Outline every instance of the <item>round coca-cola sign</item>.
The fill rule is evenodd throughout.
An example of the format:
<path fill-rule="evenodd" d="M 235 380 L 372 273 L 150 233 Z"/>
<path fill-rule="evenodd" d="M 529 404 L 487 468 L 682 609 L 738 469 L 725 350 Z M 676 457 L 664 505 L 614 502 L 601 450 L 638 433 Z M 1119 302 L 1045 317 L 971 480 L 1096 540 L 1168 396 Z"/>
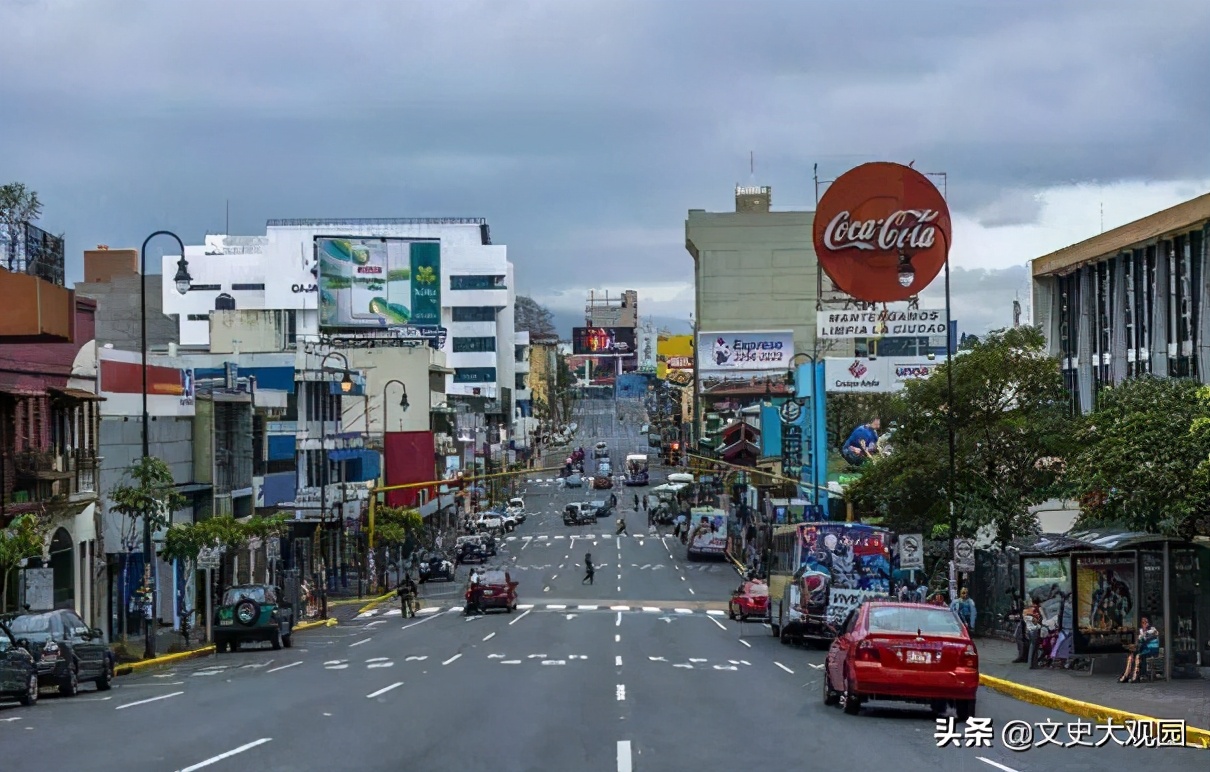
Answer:
<path fill-rule="evenodd" d="M 866 302 L 891 302 L 907 299 L 925 288 L 940 272 L 947 258 L 951 237 L 951 222 L 947 204 L 935 185 L 922 173 L 896 163 L 876 162 L 862 165 L 848 171 L 832 183 L 818 204 L 813 229 L 815 251 L 821 268 L 843 292 Z"/>

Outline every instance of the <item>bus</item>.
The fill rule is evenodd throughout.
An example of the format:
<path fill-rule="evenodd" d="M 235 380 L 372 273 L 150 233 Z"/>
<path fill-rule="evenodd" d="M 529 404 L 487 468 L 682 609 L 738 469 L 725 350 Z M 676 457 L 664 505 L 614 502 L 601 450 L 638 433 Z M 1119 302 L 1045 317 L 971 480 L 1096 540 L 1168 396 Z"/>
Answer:
<path fill-rule="evenodd" d="M 631 454 L 626 456 L 624 469 L 625 475 L 624 484 L 627 486 L 647 486 L 649 483 L 649 477 L 648 458 L 646 454 Z"/>
<path fill-rule="evenodd" d="M 687 542 L 687 560 L 692 561 L 702 558 L 726 558 L 729 546 L 728 516 L 723 510 L 713 507 L 695 507 L 690 510 L 689 521 L 689 534 Z"/>
<path fill-rule="evenodd" d="M 869 599 L 890 597 L 893 570 L 891 548 L 893 535 L 889 530 L 863 524 L 827 521 L 774 526 L 769 565 L 770 602 L 777 602 L 777 610 L 772 612 L 772 634 L 786 643 L 801 642 L 820 644 L 830 642 L 850 611 Z"/>

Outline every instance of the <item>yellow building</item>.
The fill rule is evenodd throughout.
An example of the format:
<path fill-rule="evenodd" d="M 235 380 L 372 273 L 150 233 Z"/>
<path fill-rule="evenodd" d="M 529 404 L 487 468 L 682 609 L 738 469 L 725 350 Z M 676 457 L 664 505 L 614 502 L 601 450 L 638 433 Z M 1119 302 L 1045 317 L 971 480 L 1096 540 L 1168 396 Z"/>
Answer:
<path fill-rule="evenodd" d="M 546 338 L 531 335 L 530 346 L 530 370 L 528 374 L 528 384 L 535 409 L 541 404 L 542 417 L 549 416 L 550 398 L 554 392 L 557 376 L 558 339 L 554 336 Z"/>

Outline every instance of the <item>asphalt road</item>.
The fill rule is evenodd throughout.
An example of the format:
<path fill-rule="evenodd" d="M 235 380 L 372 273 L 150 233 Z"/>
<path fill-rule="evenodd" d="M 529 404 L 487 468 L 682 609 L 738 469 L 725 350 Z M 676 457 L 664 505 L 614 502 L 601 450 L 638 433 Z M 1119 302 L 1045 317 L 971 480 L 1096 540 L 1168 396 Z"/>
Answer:
<path fill-rule="evenodd" d="M 763 625 L 730 622 L 721 610 L 738 577 L 726 564 L 686 563 L 679 543 L 644 534 L 614 539 L 611 521 L 575 528 L 561 525 L 562 505 L 592 496 L 586 491 L 565 491 L 543 479 L 527 483 L 528 521 L 504 544 L 500 559 L 521 583 L 519 612 L 465 618 L 457 607 L 456 586 L 426 585 L 426 611 L 414 621 L 387 607 L 347 624 L 300 633 L 291 651 L 253 650 L 196 660 L 118 680 L 113 691 L 61 699 L 48 692 L 35 708 L 0 705 L 0 769 L 14 772 L 79 769 L 101 772 L 196 770 L 460 770 L 594 772 L 709 770 L 756 766 L 766 769 L 1026 770 L 1205 770 L 1210 754 L 1194 750 L 1117 747 L 1005 749 L 999 731 L 1009 720 L 1072 722 L 1077 719 L 981 691 L 978 711 L 995 729 L 991 747 L 937 747 L 934 722 L 926 712 L 869 708 L 854 718 L 821 703 L 821 652 L 781 646 Z M 604 437 L 618 458 L 633 449 L 642 417 L 617 423 L 608 404 L 589 403 L 580 420 L 584 448 Z M 582 584 L 583 552 L 591 552 L 599 567 L 594 585 Z"/>

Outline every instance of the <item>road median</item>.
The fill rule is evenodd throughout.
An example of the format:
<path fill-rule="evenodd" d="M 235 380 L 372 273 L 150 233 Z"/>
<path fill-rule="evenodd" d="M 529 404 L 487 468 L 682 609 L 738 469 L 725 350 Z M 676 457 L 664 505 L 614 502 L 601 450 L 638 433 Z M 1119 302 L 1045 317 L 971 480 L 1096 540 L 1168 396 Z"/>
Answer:
<path fill-rule="evenodd" d="M 1068 697 L 985 674 L 980 674 L 980 682 L 982 686 L 1005 695 L 1024 702 L 1060 711 L 1095 721 L 1113 720 L 1120 723 L 1130 723 L 1145 722 L 1154 724 L 1165 720 L 1113 708 Z M 1186 742 L 1202 748 L 1210 748 L 1210 730 L 1190 726 L 1186 725 Z"/>

